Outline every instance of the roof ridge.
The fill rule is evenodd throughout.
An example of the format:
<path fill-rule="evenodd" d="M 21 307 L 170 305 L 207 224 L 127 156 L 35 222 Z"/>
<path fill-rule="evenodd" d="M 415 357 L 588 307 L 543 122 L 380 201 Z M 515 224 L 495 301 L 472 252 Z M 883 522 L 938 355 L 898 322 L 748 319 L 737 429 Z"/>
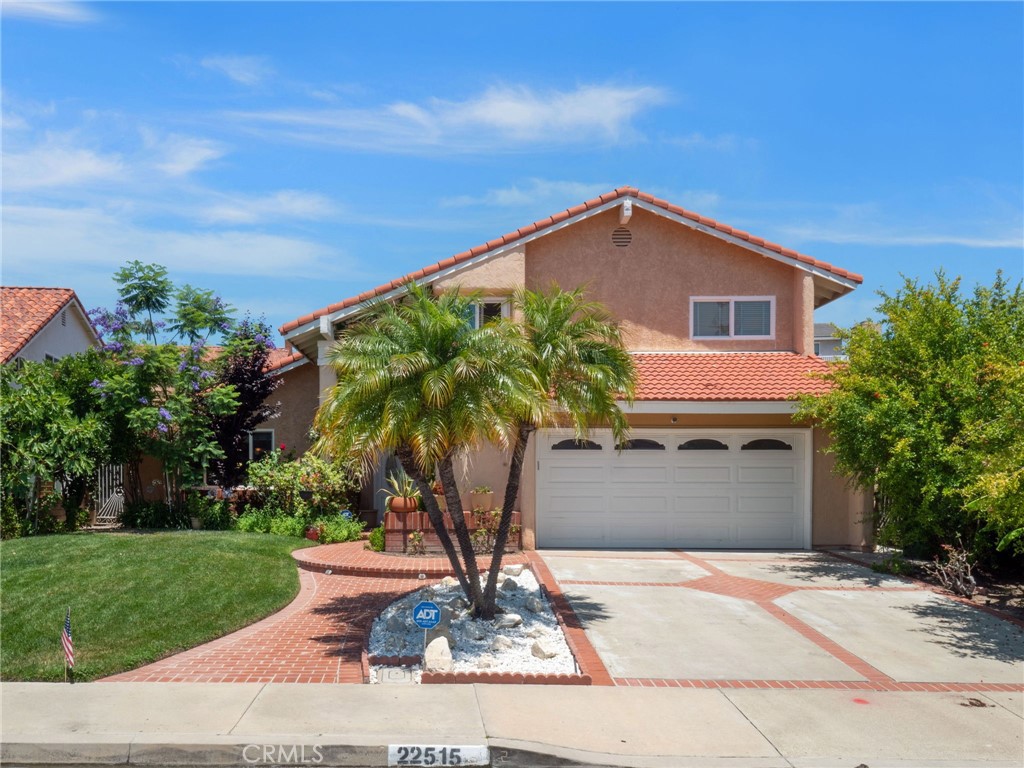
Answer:
<path fill-rule="evenodd" d="M 439 272 L 503 246 L 532 235 L 574 217 L 623 197 L 631 197 L 725 234 L 748 242 L 757 247 L 769 250 L 806 265 L 819 268 L 838 276 L 859 283 L 863 281 L 862 276 L 764 239 L 675 205 L 631 186 L 622 186 L 508 233 L 359 294 L 302 316 L 281 326 L 278 331 L 283 335 L 318 318 L 356 305 L 397 289 L 406 284 Z"/>

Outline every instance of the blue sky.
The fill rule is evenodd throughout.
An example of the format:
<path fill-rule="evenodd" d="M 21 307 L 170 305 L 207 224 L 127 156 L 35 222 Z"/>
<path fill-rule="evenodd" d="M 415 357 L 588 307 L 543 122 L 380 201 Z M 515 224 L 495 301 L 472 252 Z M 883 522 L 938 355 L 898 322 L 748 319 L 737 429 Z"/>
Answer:
<path fill-rule="evenodd" d="M 114 303 L 113 271 L 130 258 L 163 263 L 176 281 L 216 289 L 238 309 L 265 315 L 274 327 L 619 186 L 627 184 L 866 276 L 861 289 L 819 311 L 816 319 L 848 324 L 872 315 L 879 289 L 895 291 L 903 274 L 927 280 L 940 268 L 971 283 L 990 283 L 998 268 L 1018 282 L 1024 266 L 1024 3 L 792 4 L 645 3 L 401 4 L 297 3 L 5 3 L 2 24 L 3 188 L 3 284 L 73 286 L 88 307 Z"/>

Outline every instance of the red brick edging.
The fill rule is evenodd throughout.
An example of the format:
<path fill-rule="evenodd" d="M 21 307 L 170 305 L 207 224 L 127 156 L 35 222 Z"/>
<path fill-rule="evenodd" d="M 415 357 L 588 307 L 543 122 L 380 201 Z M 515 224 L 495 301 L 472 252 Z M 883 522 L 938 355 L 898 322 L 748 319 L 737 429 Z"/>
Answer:
<path fill-rule="evenodd" d="M 469 672 L 423 672 L 421 678 L 421 684 L 512 684 L 535 685 L 592 685 L 592 680 L 589 675 L 529 673 Z"/>

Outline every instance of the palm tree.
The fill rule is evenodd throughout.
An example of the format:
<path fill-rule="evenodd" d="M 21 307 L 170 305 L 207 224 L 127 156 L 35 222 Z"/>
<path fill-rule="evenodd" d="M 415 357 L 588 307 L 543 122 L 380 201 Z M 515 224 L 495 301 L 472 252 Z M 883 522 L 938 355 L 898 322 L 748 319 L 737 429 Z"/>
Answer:
<path fill-rule="evenodd" d="M 475 614 L 484 608 L 479 572 L 455 477 L 452 457 L 485 439 L 507 449 L 514 439 L 516 422 L 509 414 L 540 416 L 539 385 L 531 370 L 521 364 L 526 353 L 523 337 L 508 324 L 491 324 L 481 329 L 471 329 L 465 320 L 476 298 L 450 290 L 435 297 L 425 288 L 410 282 L 405 298 L 398 303 L 383 302 L 343 331 L 328 357 L 338 376 L 315 417 L 314 425 L 320 436 L 313 448 L 321 454 L 356 457 L 367 466 L 383 453 L 394 451 L 403 467 L 419 488 L 429 518 Z M 436 471 L 440 478 L 461 554 L 461 563 L 430 485 Z"/>
<path fill-rule="evenodd" d="M 512 514 L 520 485 L 525 452 L 531 434 L 540 426 L 571 426 L 581 440 L 595 423 L 610 426 L 617 441 L 621 441 L 629 430 L 625 415 L 616 402 L 620 397 L 632 403 L 636 384 L 635 364 L 623 344 L 619 328 L 602 304 L 585 300 L 583 289 L 564 291 L 553 285 L 546 293 L 523 289 L 517 292 L 514 302 L 520 321 L 517 325 L 526 347 L 526 364 L 533 374 L 543 398 L 543 408 L 514 411 L 515 403 L 510 403 L 516 424 L 501 517 L 495 539 L 494 550 L 484 594 L 483 617 L 491 617 L 497 612 L 496 599 L 497 578 L 511 526 Z"/>

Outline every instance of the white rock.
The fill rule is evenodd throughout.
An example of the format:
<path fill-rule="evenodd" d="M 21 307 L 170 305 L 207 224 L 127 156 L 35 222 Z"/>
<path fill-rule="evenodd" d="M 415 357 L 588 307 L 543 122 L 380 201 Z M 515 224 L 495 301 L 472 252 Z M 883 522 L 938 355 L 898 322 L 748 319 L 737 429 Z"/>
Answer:
<path fill-rule="evenodd" d="M 524 566 L 521 564 L 514 564 L 512 565 L 507 565 L 503 567 L 502 572 L 509 576 L 518 576 L 522 573 Z"/>
<path fill-rule="evenodd" d="M 531 647 L 531 652 L 533 656 L 542 659 L 548 659 L 556 656 L 557 652 L 553 650 L 544 642 L 540 640 L 536 640 Z"/>
<path fill-rule="evenodd" d="M 456 645 L 456 642 L 452 634 L 450 627 L 446 625 L 439 625 L 427 631 L 426 637 L 428 645 L 436 639 L 441 637 L 446 638 L 449 648 L 454 649 Z"/>
<path fill-rule="evenodd" d="M 489 648 L 493 651 L 499 651 L 512 648 L 514 644 L 512 640 L 502 635 L 498 635 L 493 639 Z"/>
<path fill-rule="evenodd" d="M 459 586 L 459 580 L 453 576 L 446 576 L 440 581 L 440 586 L 445 588 L 450 587 Z"/>
<path fill-rule="evenodd" d="M 499 585 L 504 582 L 506 578 L 506 574 L 502 573 L 504 572 L 499 572 L 497 576 L 497 582 Z"/>
<path fill-rule="evenodd" d="M 526 633 L 528 637 L 533 638 L 539 638 L 545 636 L 547 633 L 543 627 L 538 626 L 532 628 Z"/>
<path fill-rule="evenodd" d="M 514 579 L 509 577 L 504 580 L 501 585 L 501 590 L 506 593 L 516 591 L 519 587 L 518 583 Z"/>
<path fill-rule="evenodd" d="M 424 668 L 429 671 L 444 672 L 450 672 L 453 668 L 453 660 L 451 650 L 445 637 L 437 637 L 432 642 L 427 645 L 424 657 Z"/>
<path fill-rule="evenodd" d="M 535 596 L 529 596 L 525 603 L 525 607 L 530 611 L 534 613 L 541 613 L 545 611 L 545 606 L 542 600 Z"/>
<path fill-rule="evenodd" d="M 514 628 L 522 624 L 522 618 L 520 615 L 513 613 L 507 613 L 499 616 L 494 622 L 494 627 L 498 629 Z"/>

